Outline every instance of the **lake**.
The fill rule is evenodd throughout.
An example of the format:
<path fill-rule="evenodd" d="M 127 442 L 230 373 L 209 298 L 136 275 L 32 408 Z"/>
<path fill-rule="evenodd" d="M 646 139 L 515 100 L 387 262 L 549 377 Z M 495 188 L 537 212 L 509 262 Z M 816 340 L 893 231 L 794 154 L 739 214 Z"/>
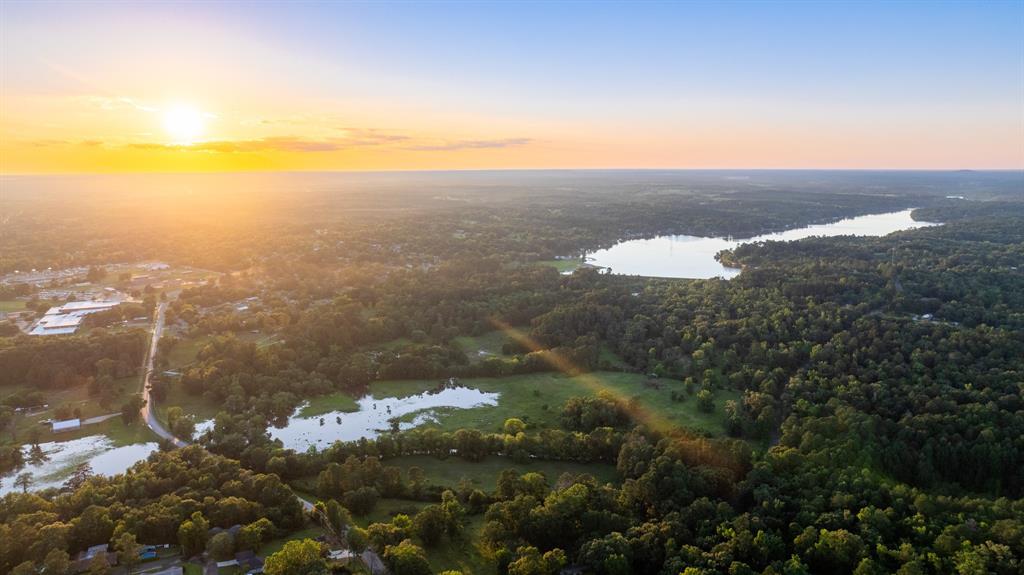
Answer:
<path fill-rule="evenodd" d="M 110 476 L 122 473 L 137 462 L 143 460 L 159 448 L 154 442 L 116 446 L 106 435 L 94 435 L 66 441 L 40 443 L 40 447 L 48 460 L 35 465 L 29 464 L 9 475 L 3 477 L 0 487 L 0 495 L 17 490 L 13 483 L 16 476 L 22 473 L 32 473 L 33 483 L 29 490 L 38 490 L 62 485 L 80 464 L 89 463 L 94 473 L 100 475 Z M 27 459 L 30 446 L 23 446 L 23 452 Z"/>
<path fill-rule="evenodd" d="M 650 277 L 697 279 L 721 278 L 730 279 L 738 275 L 742 270 L 723 265 L 714 258 L 719 251 L 732 249 L 746 243 L 769 241 L 792 241 L 812 237 L 828 237 L 848 235 L 859 236 L 882 236 L 899 231 L 931 226 L 940 224 L 912 220 L 910 208 L 902 211 L 853 217 L 826 224 L 818 224 L 746 239 L 738 239 L 677 235 L 625 241 L 587 256 L 587 262 L 593 266 L 609 269 L 612 273 Z"/>

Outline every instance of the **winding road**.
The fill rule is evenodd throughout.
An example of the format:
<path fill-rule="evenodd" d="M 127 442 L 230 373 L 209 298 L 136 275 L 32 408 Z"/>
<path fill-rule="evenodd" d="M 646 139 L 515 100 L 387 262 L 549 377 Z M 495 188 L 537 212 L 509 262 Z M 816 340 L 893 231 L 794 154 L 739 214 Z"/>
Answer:
<path fill-rule="evenodd" d="M 151 340 L 144 365 L 143 396 L 144 403 L 140 413 L 147 426 L 159 437 L 170 441 L 177 447 L 184 447 L 190 444 L 176 437 L 165 428 L 156 417 L 156 412 L 154 403 L 150 393 L 151 378 L 154 371 L 155 358 L 158 344 L 163 332 L 165 312 L 168 304 L 162 301 L 156 308 Z"/>
<path fill-rule="evenodd" d="M 163 426 L 156 416 L 156 407 L 150 392 L 151 378 L 155 368 L 155 359 L 159 341 L 163 334 L 165 314 L 168 303 L 162 302 L 156 307 L 150 345 L 143 366 L 145 375 L 143 381 L 143 394 L 144 404 L 140 412 L 142 419 L 151 430 L 159 437 L 170 441 L 178 448 L 189 446 L 189 442 L 176 437 Z M 378 554 L 371 549 L 367 549 L 360 555 L 374 575 L 387 573 L 387 569 Z M 304 510 L 308 513 L 315 513 L 315 507 L 313 503 L 296 495 Z"/>
<path fill-rule="evenodd" d="M 143 367 L 145 375 L 143 382 L 143 398 L 145 402 L 140 412 L 142 419 L 151 430 L 159 437 L 170 441 L 177 447 L 181 448 L 190 445 L 190 443 L 176 437 L 161 424 L 156 415 L 156 407 L 150 392 L 151 378 L 155 368 L 155 358 L 159 341 L 163 334 L 165 314 L 168 305 L 165 301 L 157 305 L 154 318 L 151 341 Z M 315 509 L 313 503 L 297 496 L 303 507 L 307 512 L 311 512 Z"/>

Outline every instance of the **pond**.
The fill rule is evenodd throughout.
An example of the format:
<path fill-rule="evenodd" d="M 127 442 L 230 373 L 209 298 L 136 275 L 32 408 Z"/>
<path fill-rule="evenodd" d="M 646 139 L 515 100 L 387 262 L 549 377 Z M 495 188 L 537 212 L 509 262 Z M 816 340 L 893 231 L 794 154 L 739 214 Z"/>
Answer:
<path fill-rule="evenodd" d="M 719 238 L 678 235 L 624 241 L 610 248 L 597 251 L 587 256 L 587 262 L 596 267 L 610 269 L 611 273 L 651 277 L 705 279 L 718 277 L 728 279 L 739 275 L 740 269 L 725 266 L 715 259 L 715 255 L 722 250 L 732 249 L 742 244 L 766 241 L 792 241 L 812 237 L 829 237 L 846 235 L 863 236 L 882 236 L 899 231 L 937 225 L 930 222 L 914 221 L 911 216 L 912 208 L 903 211 L 854 217 L 827 224 L 818 224 L 746 239 Z"/>
<path fill-rule="evenodd" d="M 300 406 L 283 426 L 268 428 L 271 438 L 280 439 L 285 448 L 305 451 L 311 446 L 322 450 L 336 441 L 353 441 L 362 438 L 373 438 L 392 430 L 392 420 L 396 421 L 400 430 L 407 430 L 435 420 L 438 410 L 465 409 L 497 405 L 500 394 L 483 391 L 465 386 L 448 385 L 438 389 L 403 397 L 376 397 L 368 394 L 357 401 L 357 411 L 332 411 L 314 416 L 301 416 L 304 406 Z M 212 420 L 197 424 L 197 435 L 212 428 Z"/>
<path fill-rule="evenodd" d="M 40 443 L 40 447 L 47 458 L 44 462 L 26 465 L 22 468 L 2 478 L 0 489 L 0 495 L 19 489 L 13 485 L 15 477 L 22 473 L 31 473 L 33 480 L 30 490 L 38 490 L 62 485 L 81 463 L 89 463 L 95 474 L 109 476 L 122 473 L 137 462 L 142 460 L 158 449 L 157 443 L 153 442 L 116 446 L 112 440 L 104 435 L 94 435 L 66 441 Z M 28 460 L 29 447 L 25 445 L 23 452 Z"/>

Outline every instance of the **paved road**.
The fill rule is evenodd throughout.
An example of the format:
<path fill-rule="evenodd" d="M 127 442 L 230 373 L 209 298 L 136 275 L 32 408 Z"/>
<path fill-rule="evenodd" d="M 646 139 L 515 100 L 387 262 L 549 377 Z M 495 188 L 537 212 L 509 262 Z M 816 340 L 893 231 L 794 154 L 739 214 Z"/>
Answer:
<path fill-rule="evenodd" d="M 145 375 L 144 382 L 143 397 L 145 404 L 141 411 L 142 419 L 151 430 L 160 437 L 172 441 L 176 447 L 184 447 L 190 444 L 174 436 L 160 423 L 156 416 L 156 407 L 149 391 L 151 377 L 154 371 L 155 357 L 159 341 L 163 334 L 165 313 L 168 303 L 160 303 L 156 309 L 151 342 L 144 365 Z M 297 497 L 306 511 L 314 510 L 314 505 L 301 497 Z"/>
<path fill-rule="evenodd" d="M 151 430 L 161 438 L 169 440 L 177 447 L 186 447 L 188 443 L 172 435 L 157 419 L 154 401 L 150 394 L 151 377 L 153 373 L 156 353 L 158 344 L 163 332 L 165 313 L 168 303 L 159 303 L 156 309 L 151 341 L 144 365 L 145 375 L 143 385 L 143 397 L 145 404 L 141 410 L 142 419 Z"/>
<path fill-rule="evenodd" d="M 155 405 L 149 391 L 151 376 L 154 370 L 155 358 L 157 347 L 164 328 L 164 319 L 167 303 L 160 303 L 156 310 L 151 342 L 144 365 L 145 374 L 144 381 L 143 397 L 145 404 L 141 411 L 142 418 L 150 429 L 160 437 L 171 440 L 176 447 L 184 447 L 190 444 L 173 436 L 156 418 Z M 369 565 L 371 572 L 375 574 L 387 572 L 386 568 L 378 555 L 370 549 L 363 552 L 363 559 Z M 301 497 L 296 496 L 306 512 L 314 512 L 314 504 Z"/>

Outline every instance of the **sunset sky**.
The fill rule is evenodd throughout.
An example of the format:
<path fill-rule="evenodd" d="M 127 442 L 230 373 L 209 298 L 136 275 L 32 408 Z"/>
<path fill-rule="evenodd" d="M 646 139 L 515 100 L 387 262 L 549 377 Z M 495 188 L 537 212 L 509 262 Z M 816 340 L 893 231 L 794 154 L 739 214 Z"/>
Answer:
<path fill-rule="evenodd" d="M 0 2 L 0 172 L 9 173 L 155 171 L 458 169 L 495 168 L 1024 168 L 1024 3 L 631 3 L 306 3 L 172 2 L 144 4 Z"/>

